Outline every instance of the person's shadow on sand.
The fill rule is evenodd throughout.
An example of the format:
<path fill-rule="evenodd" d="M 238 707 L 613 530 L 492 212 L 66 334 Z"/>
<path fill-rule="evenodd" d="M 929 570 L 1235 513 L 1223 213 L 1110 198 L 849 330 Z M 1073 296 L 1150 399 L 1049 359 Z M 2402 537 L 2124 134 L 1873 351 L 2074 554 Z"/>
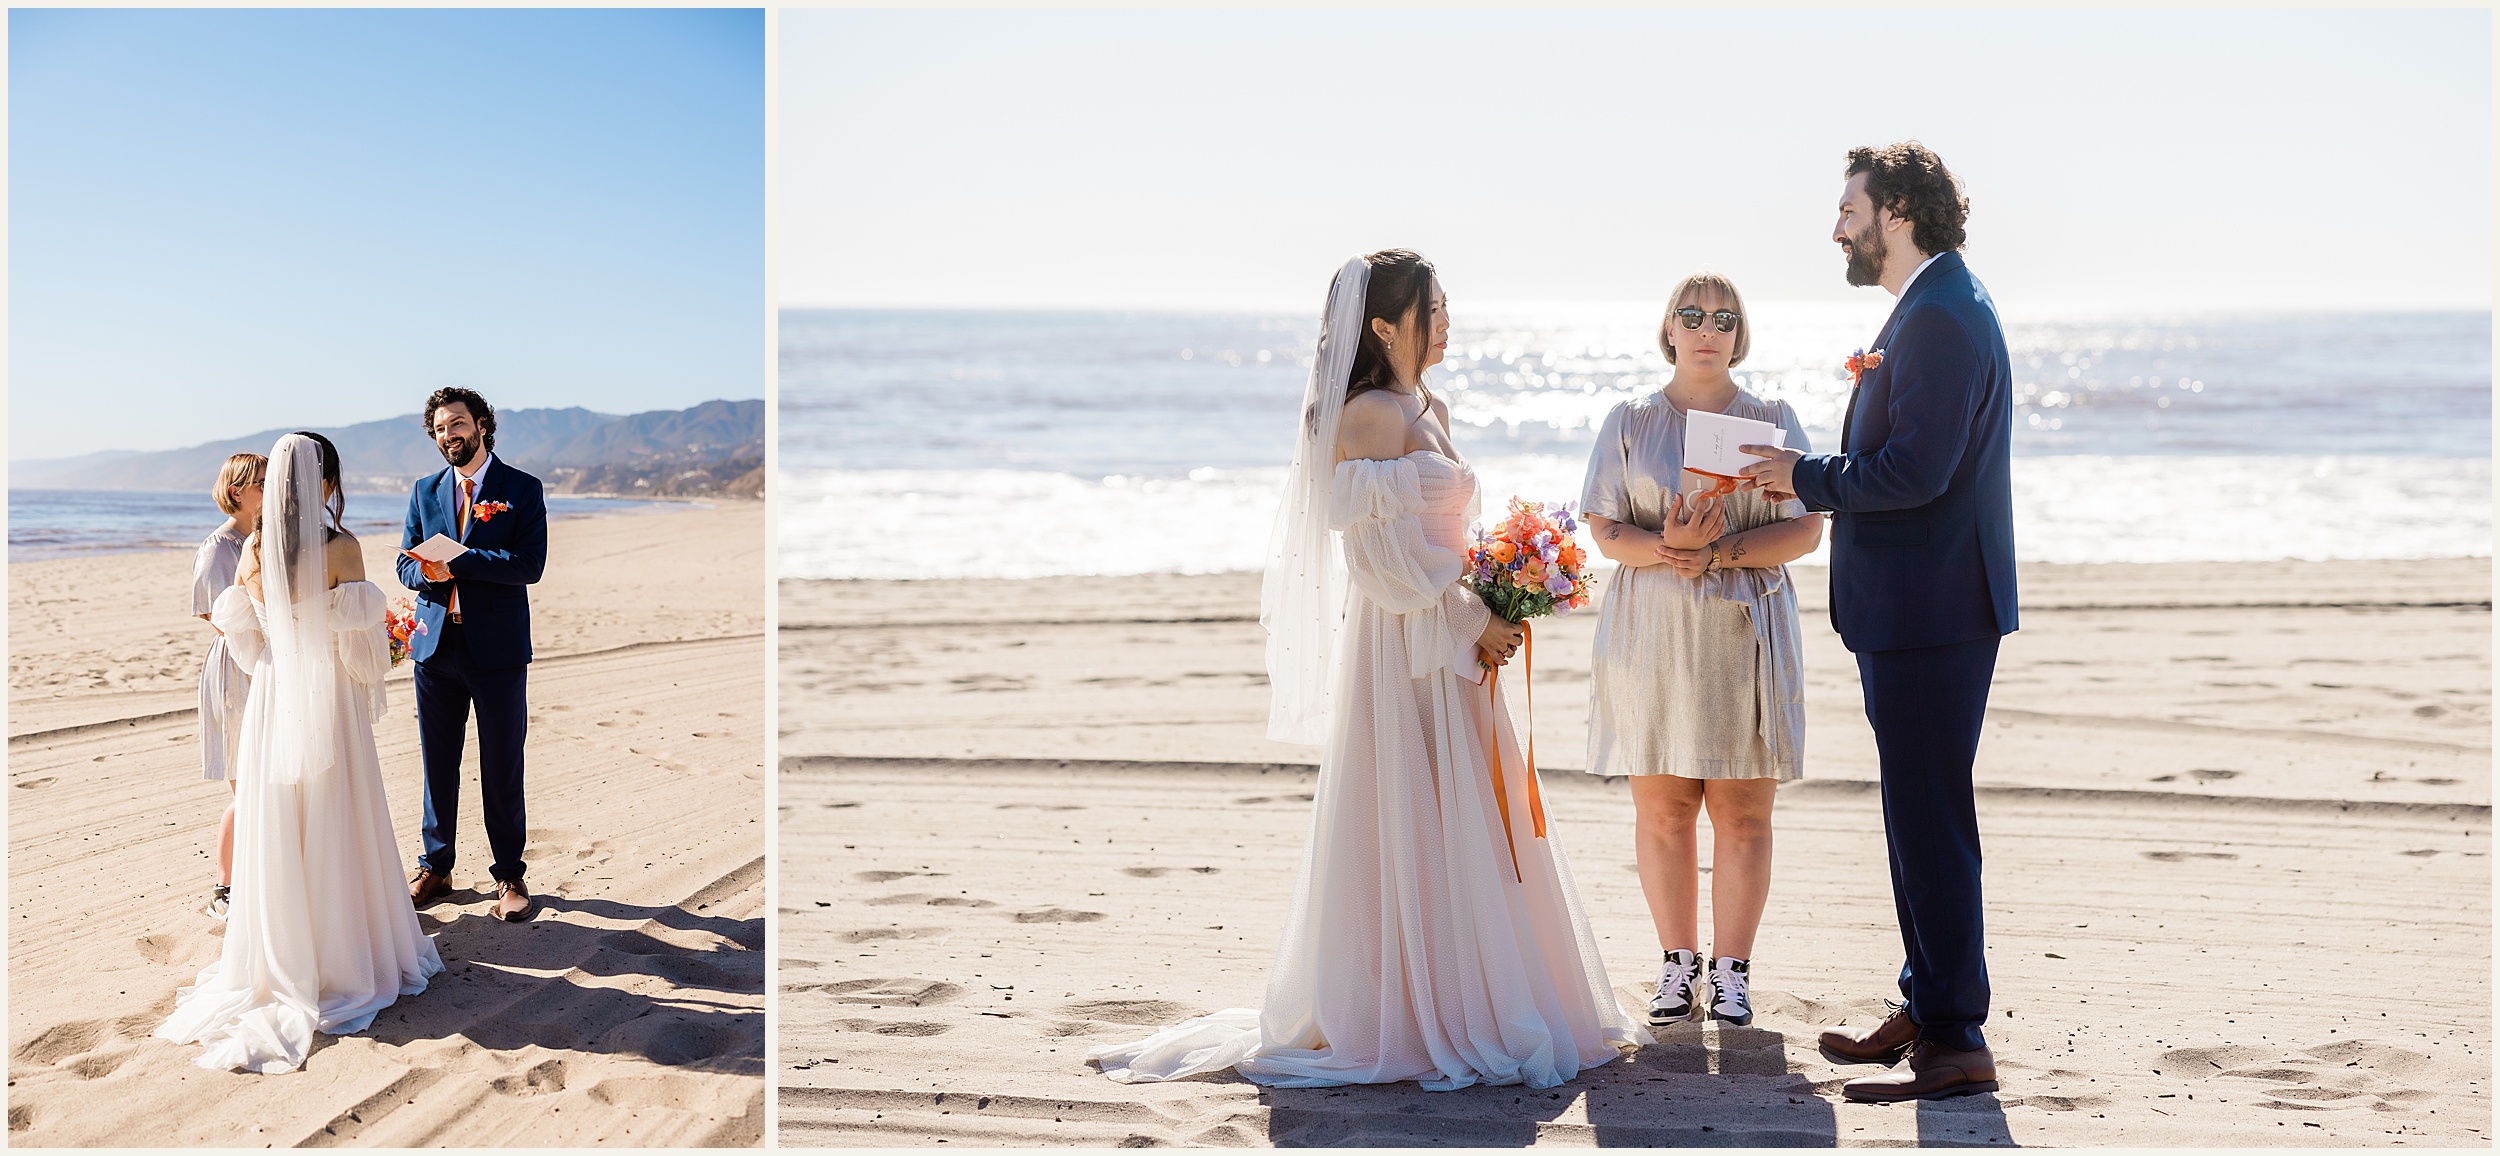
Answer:
<path fill-rule="evenodd" d="M 1656 1030 L 1658 1042 L 1579 1076 L 1557 1088 L 1481 1087 L 1446 1093 L 1425 1091 L 1413 1083 L 1321 1089 L 1270 1089 L 1259 1097 L 1268 1110 L 1268 1142 L 1278 1146 L 1358 1145 L 1524 1147 L 1543 1139 L 1580 1140 L 1603 1146 L 1836 1146 L 1837 1112 L 1806 1077 L 1789 1071 L 1786 1036 L 1777 1031 L 1684 1024 Z M 1587 1125 L 1562 1120 L 1576 1102 L 1582 1106 Z"/>
<path fill-rule="evenodd" d="M 517 925 L 479 916 L 460 916 L 434 934 L 447 968 L 422 995 L 402 1000 L 377 1017 L 368 1035 L 393 1045 L 460 1036 L 486 1048 L 507 1052 L 534 1044 L 549 1050 L 637 1056 L 656 1064 L 755 1076 L 763 1073 L 764 1015 L 759 1005 L 764 983 L 763 920 L 702 916 L 679 906 L 649 907 L 550 894 L 538 896 L 539 910 L 533 921 Z M 590 926 L 563 916 L 573 912 L 630 925 L 622 928 Z M 704 941 L 707 947 L 682 946 L 669 938 Z"/>
<path fill-rule="evenodd" d="M 2012 1140 L 2010 1127 L 1997 1093 L 1981 1093 L 1973 1095 L 1942 1100 L 1924 1101 L 1916 1103 L 1918 1142 L 1921 1147 L 1949 1147 L 1962 1146 L 2004 1148 L 2021 1146 Z"/>
<path fill-rule="evenodd" d="M 1651 1029 L 1658 1042 L 1639 1049 L 1620 1063 L 1592 1071 L 1586 1111 L 1597 1144 L 1603 1146 L 1714 1146 L 1820 1147 L 1837 1145 L 1836 1106 L 1817 1095 L 1812 1081 L 1790 1070 L 1788 1036 L 1774 1029 L 1686 1023 Z"/>

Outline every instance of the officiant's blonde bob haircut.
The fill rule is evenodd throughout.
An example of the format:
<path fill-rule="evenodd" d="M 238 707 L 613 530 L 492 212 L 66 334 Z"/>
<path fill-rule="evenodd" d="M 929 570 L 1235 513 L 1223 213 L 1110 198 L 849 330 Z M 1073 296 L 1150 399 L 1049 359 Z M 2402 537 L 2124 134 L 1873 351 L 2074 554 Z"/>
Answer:
<path fill-rule="evenodd" d="M 1658 343 L 1669 365 L 1675 364 L 1676 354 L 1669 338 L 1670 329 L 1677 324 L 1675 313 L 1686 305 L 1690 298 L 1705 290 L 1714 292 L 1722 298 L 1728 310 L 1740 318 L 1728 363 L 1731 368 L 1742 363 L 1750 350 L 1750 321 L 1740 294 L 1730 280 L 1717 272 L 1705 270 L 1688 275 L 1676 286 L 1659 330 Z"/>
<path fill-rule="evenodd" d="M 231 455 L 222 466 L 212 496 L 219 509 L 230 517 L 239 513 L 241 507 L 236 490 L 263 480 L 267 464 L 265 456 L 246 452 Z"/>

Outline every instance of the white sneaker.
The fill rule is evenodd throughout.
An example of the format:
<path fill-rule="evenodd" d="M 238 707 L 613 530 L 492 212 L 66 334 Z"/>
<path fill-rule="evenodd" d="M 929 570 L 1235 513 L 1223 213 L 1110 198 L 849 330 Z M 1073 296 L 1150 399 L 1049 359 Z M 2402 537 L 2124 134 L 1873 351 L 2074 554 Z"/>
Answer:
<path fill-rule="evenodd" d="M 1714 1019 L 1739 1027 L 1748 1026 L 1753 1018 L 1748 989 L 1749 960 L 1730 957 L 1718 957 L 1712 961 L 1710 1016 Z"/>
<path fill-rule="evenodd" d="M 1700 959 L 1695 951 L 1674 950 L 1665 952 L 1654 996 L 1649 1006 L 1648 1016 L 1650 1024 L 1661 1025 L 1686 1019 L 1692 1014 L 1695 1004 L 1695 987 L 1700 971 Z"/>

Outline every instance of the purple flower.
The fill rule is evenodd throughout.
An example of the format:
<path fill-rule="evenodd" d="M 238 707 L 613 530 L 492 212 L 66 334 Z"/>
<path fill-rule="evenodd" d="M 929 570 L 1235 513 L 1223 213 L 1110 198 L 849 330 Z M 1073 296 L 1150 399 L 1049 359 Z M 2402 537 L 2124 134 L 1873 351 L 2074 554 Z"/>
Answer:
<path fill-rule="evenodd" d="M 1559 597 L 1568 596 L 1574 587 L 1569 577 L 1557 571 L 1550 574 L 1544 585 L 1544 589 L 1549 593 Z"/>

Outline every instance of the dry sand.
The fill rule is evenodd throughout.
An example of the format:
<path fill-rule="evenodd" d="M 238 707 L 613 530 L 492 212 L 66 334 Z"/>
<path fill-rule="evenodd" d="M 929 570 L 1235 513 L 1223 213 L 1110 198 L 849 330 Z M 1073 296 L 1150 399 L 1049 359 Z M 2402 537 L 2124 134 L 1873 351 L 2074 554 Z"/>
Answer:
<path fill-rule="evenodd" d="M 207 1072 L 191 1065 L 197 1049 L 150 1038 L 181 986 L 220 950 L 222 927 L 199 910 L 214 876 L 214 824 L 228 792 L 198 778 L 194 680 L 209 628 L 186 617 L 190 553 L 175 550 L 10 566 L 9 936 L 10 1138 L 11 1145 L 394 1145 L 757 1144 L 763 1132 L 764 780 L 763 510 L 758 503 L 553 522 L 549 570 L 535 590 L 527 861 L 541 913 L 523 926 L 491 919 L 471 744 L 455 896 L 420 913 L 450 969 L 355 1036 L 323 1037 L 301 1072 L 276 1077 Z M 390 709 L 376 735 L 404 860 L 415 860 L 422 777 L 408 667 L 389 681 Z M 367 542 L 368 569 L 391 596 L 390 542 Z"/>
<path fill-rule="evenodd" d="M 779 1086 L 782 1141 L 797 1144 L 1032 1143 L 2488 1145 L 2491 1048 L 2489 561 L 2025 568 L 2025 628 L 2006 642 L 1979 768 L 2002 1093 L 1927 1105 L 1857 1106 L 1836 1095 L 1852 1074 L 1813 1049 L 1816 1029 L 1879 1016 L 1899 957 L 1854 666 L 1823 622 L 1820 572 L 1806 570 L 1810 778 L 1781 792 L 1777 878 L 1756 959 L 1757 1022 L 1749 1029 L 1686 1026 L 1559 1089 L 1265 1091 L 1225 1074 L 1162 1085 L 1117 1086 L 1081 1062 L 1084 1050 L 1190 1014 L 1258 1002 L 1308 817 L 1312 750 L 1266 742 L 1255 575 L 1031 582 L 783 583 Z M 1549 799 L 1623 1001 L 1643 1006 L 1656 953 L 1631 863 L 1628 789 L 1581 774 L 1590 615 L 1540 627 L 1535 718 Z"/>

